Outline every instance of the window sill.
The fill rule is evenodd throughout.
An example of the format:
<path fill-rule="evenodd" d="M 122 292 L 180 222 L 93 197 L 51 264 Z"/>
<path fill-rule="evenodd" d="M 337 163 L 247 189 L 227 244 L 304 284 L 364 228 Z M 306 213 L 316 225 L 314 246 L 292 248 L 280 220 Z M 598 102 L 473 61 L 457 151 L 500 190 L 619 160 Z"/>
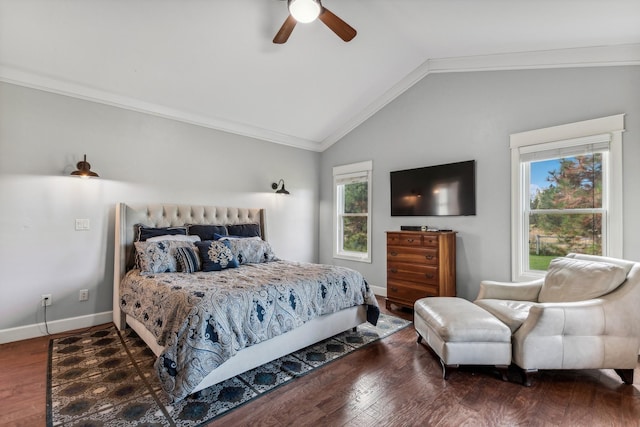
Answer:
<path fill-rule="evenodd" d="M 357 255 L 341 254 L 334 254 L 333 258 L 338 259 L 353 261 L 369 263 L 371 263 L 371 258 L 368 256 Z"/>

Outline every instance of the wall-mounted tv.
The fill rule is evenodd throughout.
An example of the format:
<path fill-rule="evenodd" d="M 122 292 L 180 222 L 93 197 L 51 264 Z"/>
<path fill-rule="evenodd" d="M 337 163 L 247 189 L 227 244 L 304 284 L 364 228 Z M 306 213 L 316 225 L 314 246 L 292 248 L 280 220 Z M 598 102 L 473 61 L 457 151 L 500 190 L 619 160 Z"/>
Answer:
<path fill-rule="evenodd" d="M 391 196 L 391 216 L 464 216 L 476 214 L 475 167 L 475 160 L 390 172 Z"/>

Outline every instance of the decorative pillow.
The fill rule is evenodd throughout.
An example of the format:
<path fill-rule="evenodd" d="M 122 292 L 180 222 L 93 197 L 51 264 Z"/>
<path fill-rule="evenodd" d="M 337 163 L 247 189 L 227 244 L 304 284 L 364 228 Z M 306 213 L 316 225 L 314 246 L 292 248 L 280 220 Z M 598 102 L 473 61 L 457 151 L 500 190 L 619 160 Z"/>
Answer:
<path fill-rule="evenodd" d="M 176 235 L 163 235 L 149 238 L 146 240 L 147 242 L 170 241 L 174 241 L 195 242 L 201 240 L 200 236 L 194 235 L 183 235 L 180 234 Z"/>
<path fill-rule="evenodd" d="M 227 230 L 229 235 L 241 237 L 259 237 L 261 236 L 260 232 L 260 228 L 258 224 L 248 223 L 250 224 L 243 224 L 231 225 L 227 226 Z"/>
<path fill-rule="evenodd" d="M 198 235 L 202 241 L 209 240 L 216 240 L 214 236 L 215 234 L 222 235 L 228 235 L 227 230 L 225 226 L 221 225 L 204 225 L 194 224 L 188 226 L 188 231 L 189 235 Z"/>
<path fill-rule="evenodd" d="M 231 251 L 229 241 L 225 240 L 215 240 L 211 241 L 204 241 L 195 243 L 199 251 L 202 264 L 202 271 L 219 271 L 226 268 L 234 268 L 239 266 L 238 262 Z"/>
<path fill-rule="evenodd" d="M 220 238 L 229 242 L 231 250 L 233 254 L 241 265 L 251 263 L 263 263 L 277 260 L 277 259 L 269 243 L 263 240 L 259 237 L 240 238 L 226 237 Z"/>
<path fill-rule="evenodd" d="M 144 225 L 140 224 L 136 224 L 135 234 L 134 241 L 146 241 L 148 238 L 165 235 L 187 235 L 187 227 L 166 227 L 158 228 L 148 227 Z"/>
<path fill-rule="evenodd" d="M 626 278 L 626 272 L 621 266 L 603 262 L 587 261 L 563 257 L 552 260 L 539 295 L 539 302 L 564 302 L 581 301 L 600 297 L 616 289 Z"/>
<path fill-rule="evenodd" d="M 177 247 L 176 250 L 176 256 L 178 263 L 178 270 L 187 273 L 193 273 L 201 270 L 201 264 L 199 254 L 197 249 L 189 247 Z"/>
<path fill-rule="evenodd" d="M 194 248 L 193 242 L 171 241 L 149 242 L 145 241 L 143 242 L 134 242 L 138 261 L 138 268 L 140 268 L 142 274 L 149 274 L 171 272 L 175 272 L 178 270 L 177 266 L 176 249 L 180 247 L 189 247 Z"/>

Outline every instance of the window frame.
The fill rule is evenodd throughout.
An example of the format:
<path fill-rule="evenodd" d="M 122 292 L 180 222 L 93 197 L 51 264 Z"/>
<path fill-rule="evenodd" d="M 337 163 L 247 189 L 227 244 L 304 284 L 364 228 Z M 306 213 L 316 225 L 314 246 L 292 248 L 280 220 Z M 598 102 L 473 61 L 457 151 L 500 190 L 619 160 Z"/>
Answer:
<path fill-rule="evenodd" d="M 362 262 L 371 263 L 371 250 L 372 246 L 371 237 L 372 236 L 371 223 L 372 191 L 372 161 L 361 162 L 333 167 L 333 258 Z M 367 184 L 367 249 L 366 253 L 347 251 L 342 248 L 343 238 L 343 230 L 344 202 L 339 186 L 347 179 L 359 178 L 363 177 Z M 362 216 L 366 214 L 356 214 Z"/>
<path fill-rule="evenodd" d="M 609 142 L 609 149 L 603 160 L 603 238 L 602 247 L 604 256 L 622 257 L 623 246 L 622 189 L 622 134 L 624 130 L 624 114 L 620 114 L 601 118 L 513 134 L 510 135 L 511 162 L 511 239 L 512 251 L 511 268 L 513 281 L 524 281 L 533 280 L 543 277 L 547 273 L 528 269 L 529 244 L 528 239 L 528 218 L 524 217 L 529 214 L 528 202 L 530 177 L 528 165 L 532 160 L 522 161 L 521 156 L 526 153 L 533 153 L 566 148 L 585 146 L 605 140 Z"/>

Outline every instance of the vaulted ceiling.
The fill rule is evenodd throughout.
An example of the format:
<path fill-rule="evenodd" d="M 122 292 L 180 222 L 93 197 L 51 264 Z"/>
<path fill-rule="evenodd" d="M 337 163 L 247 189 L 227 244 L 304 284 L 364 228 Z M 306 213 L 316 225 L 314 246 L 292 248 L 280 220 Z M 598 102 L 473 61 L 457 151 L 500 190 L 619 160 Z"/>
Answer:
<path fill-rule="evenodd" d="M 287 43 L 279 45 L 271 41 L 289 13 L 284 0 L 0 0 L 0 80 L 131 109 L 304 149 L 321 152 L 429 73 L 459 71 L 629 64 L 640 64 L 640 0 L 324 0 L 322 4 L 357 30 L 357 36 L 347 44 L 319 21 L 297 25 Z"/>

